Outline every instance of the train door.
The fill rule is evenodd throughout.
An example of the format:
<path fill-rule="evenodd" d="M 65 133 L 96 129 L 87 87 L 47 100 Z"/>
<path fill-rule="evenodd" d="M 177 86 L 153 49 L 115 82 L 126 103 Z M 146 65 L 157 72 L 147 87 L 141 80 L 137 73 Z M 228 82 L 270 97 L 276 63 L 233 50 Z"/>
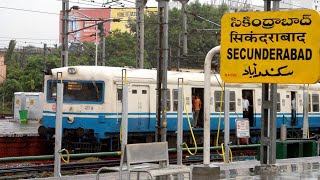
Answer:
<path fill-rule="evenodd" d="M 139 129 L 149 128 L 150 118 L 150 95 L 149 86 L 132 85 L 131 90 L 129 93 L 129 113 L 134 113 L 136 114 L 135 119 L 138 119 L 138 121 L 134 124 L 138 126 L 138 130 Z"/>
<path fill-rule="evenodd" d="M 249 119 L 250 127 L 251 127 L 255 126 L 255 122 L 254 115 L 255 111 L 254 106 L 254 90 L 248 90 L 244 89 L 243 91 L 242 89 L 242 102 L 243 114 L 243 118 L 247 118 Z M 249 103 L 250 104 L 247 104 L 245 99 L 247 99 Z"/>
<path fill-rule="evenodd" d="M 201 101 L 202 104 L 200 110 L 197 123 L 197 126 L 202 128 L 204 124 L 204 104 L 203 106 L 204 98 L 204 88 L 192 88 L 192 97 L 197 96 L 198 96 Z"/>

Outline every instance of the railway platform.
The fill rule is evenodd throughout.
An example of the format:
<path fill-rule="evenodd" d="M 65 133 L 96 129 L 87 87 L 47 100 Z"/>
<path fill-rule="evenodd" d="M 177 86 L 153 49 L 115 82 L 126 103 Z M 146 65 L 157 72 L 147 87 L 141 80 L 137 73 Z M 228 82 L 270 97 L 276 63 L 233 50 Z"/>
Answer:
<path fill-rule="evenodd" d="M 278 170 L 277 174 L 265 176 L 256 174 L 255 167 L 260 165 L 260 161 L 256 160 L 241 161 L 230 163 L 212 163 L 211 166 L 217 167 L 221 168 L 220 169 L 219 179 L 277 179 L 308 179 L 315 180 L 320 179 L 320 157 L 319 156 L 315 157 L 294 158 L 288 159 L 281 159 L 277 160 Z M 96 174 L 88 174 L 86 175 L 63 176 L 59 179 L 65 180 L 96 180 Z M 101 180 L 119 180 L 119 172 L 112 172 L 110 173 L 103 173 L 99 176 Z M 59 178 L 50 177 L 48 178 L 37 178 L 37 180 L 42 180 L 46 179 L 51 180 L 55 180 Z M 135 174 L 131 174 L 131 180 L 137 180 Z M 147 175 L 143 175 L 140 179 L 147 179 Z M 184 179 L 188 179 L 187 174 Z M 125 179 L 126 175 L 122 177 Z M 189 167 L 192 168 L 192 166 Z"/>
<path fill-rule="evenodd" d="M 0 158 L 4 157 L 8 157 L 29 156 L 42 155 L 46 154 L 48 149 L 46 140 L 40 137 L 38 133 L 38 128 L 40 124 L 36 121 L 29 121 L 26 123 L 21 123 L 20 121 L 16 121 L 12 119 L 1 119 L 0 122 Z"/>
<path fill-rule="evenodd" d="M 35 136 L 39 136 L 38 133 L 38 129 L 40 125 L 38 122 L 39 121 L 29 121 L 26 123 L 22 123 L 16 120 L 10 119 L 1 119 L 0 122 L 0 137 L 18 137 Z"/>

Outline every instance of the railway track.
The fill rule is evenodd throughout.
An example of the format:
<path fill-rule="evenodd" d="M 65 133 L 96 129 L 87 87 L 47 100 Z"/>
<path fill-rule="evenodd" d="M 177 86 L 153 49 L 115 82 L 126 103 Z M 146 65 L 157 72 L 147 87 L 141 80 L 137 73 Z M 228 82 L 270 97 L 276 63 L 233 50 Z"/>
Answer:
<path fill-rule="evenodd" d="M 0 168 L 0 180 L 9 179 L 30 178 L 39 178 L 53 176 L 54 164 L 48 164 L 46 165 L 24 166 Z M 105 160 L 107 161 L 87 162 L 62 164 L 61 167 L 61 173 L 63 176 L 67 175 L 71 175 L 84 174 L 93 173 L 97 172 L 98 169 L 102 167 L 108 167 L 117 166 L 121 163 L 120 162 L 119 160 Z"/>
<path fill-rule="evenodd" d="M 0 167 L 0 180 L 22 179 L 41 178 L 53 176 L 54 164 L 43 164 L 41 165 L 32 165 L 9 167 Z M 64 176 L 69 175 L 92 174 L 96 173 L 100 167 L 112 167 L 120 165 L 120 159 L 108 160 L 100 160 L 92 162 L 74 162 L 63 164 L 61 166 L 61 174 Z M 187 165 L 196 164 L 201 164 L 203 160 L 200 156 L 200 158 L 188 159 L 187 156 L 183 160 L 183 164 Z M 251 155 L 256 154 L 251 150 L 239 150 L 234 152 L 234 154 L 240 157 L 244 154 Z M 171 155 L 170 160 L 170 164 L 176 164 L 176 157 Z M 223 159 L 215 158 L 216 161 L 221 161 Z"/>
<path fill-rule="evenodd" d="M 0 180 L 26 179 L 35 178 L 41 178 L 53 176 L 54 164 L 48 164 L 46 165 L 24 166 L 14 167 L 10 167 L 0 168 Z M 62 164 L 61 169 L 61 173 L 63 176 L 70 175 L 89 174 L 93 174 L 97 172 L 99 168 L 104 167 L 108 167 L 119 166 L 120 164 L 120 160 L 102 160 L 104 161 L 91 162 L 87 162 Z M 203 161 L 198 160 L 194 160 L 190 161 L 184 160 L 183 164 L 189 165 L 197 163 L 201 163 Z M 170 163 L 171 164 L 175 164 L 176 160 L 171 158 Z"/>

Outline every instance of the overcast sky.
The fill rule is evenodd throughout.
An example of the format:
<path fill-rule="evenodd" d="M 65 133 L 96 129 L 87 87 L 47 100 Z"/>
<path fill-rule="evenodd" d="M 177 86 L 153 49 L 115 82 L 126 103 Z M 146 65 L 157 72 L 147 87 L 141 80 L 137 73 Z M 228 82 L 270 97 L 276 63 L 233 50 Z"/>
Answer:
<path fill-rule="evenodd" d="M 16 39 L 18 46 L 25 46 L 30 44 L 35 45 L 40 47 L 44 46 L 40 43 L 47 43 L 49 47 L 58 43 L 59 33 L 59 12 L 62 8 L 62 2 L 55 0 L 0 0 L 0 20 L 1 24 L 0 35 L 0 48 L 7 47 L 9 39 Z M 101 7 L 102 2 L 107 2 L 107 0 L 95 0 L 95 2 L 91 2 L 91 0 L 70 0 L 70 6 L 77 5 L 81 7 L 87 7 L 96 8 Z M 126 7 L 134 6 L 134 4 L 129 2 L 133 2 L 136 0 L 118 0 L 121 2 L 125 3 Z M 152 7 L 156 6 L 157 4 L 155 0 L 149 0 L 147 6 Z M 263 0 L 251 0 L 256 4 L 263 3 Z M 212 1 L 220 2 L 222 0 L 206 0 L 210 3 Z M 35 11 L 30 13 L 29 10 Z"/>

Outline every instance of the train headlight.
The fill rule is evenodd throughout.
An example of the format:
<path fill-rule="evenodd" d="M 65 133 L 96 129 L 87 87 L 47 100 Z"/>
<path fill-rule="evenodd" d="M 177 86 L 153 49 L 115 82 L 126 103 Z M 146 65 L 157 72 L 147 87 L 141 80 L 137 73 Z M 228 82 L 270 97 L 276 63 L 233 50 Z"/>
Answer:
<path fill-rule="evenodd" d="M 70 67 L 69 69 L 68 67 L 68 73 L 71 74 L 76 74 L 76 69 L 74 67 Z"/>

